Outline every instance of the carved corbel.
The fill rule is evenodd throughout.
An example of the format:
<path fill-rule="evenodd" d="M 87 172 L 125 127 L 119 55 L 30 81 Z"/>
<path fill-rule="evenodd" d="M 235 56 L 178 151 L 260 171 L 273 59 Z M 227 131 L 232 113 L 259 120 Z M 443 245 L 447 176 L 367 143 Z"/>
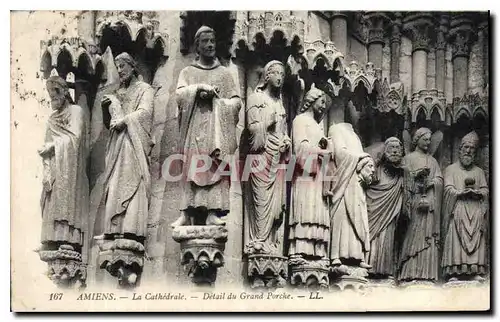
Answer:
<path fill-rule="evenodd" d="M 59 287 L 62 288 L 70 288 L 79 283 L 81 288 L 86 286 L 86 279 L 87 267 L 82 261 L 82 257 L 79 252 L 75 251 L 73 247 L 69 245 L 62 245 L 56 250 L 39 250 L 35 251 L 39 254 L 40 259 L 48 264 L 47 276 Z"/>

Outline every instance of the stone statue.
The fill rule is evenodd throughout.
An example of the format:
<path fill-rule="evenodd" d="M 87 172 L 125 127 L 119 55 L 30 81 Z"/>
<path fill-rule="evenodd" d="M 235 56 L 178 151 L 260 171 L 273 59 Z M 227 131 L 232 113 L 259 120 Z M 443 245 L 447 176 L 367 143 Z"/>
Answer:
<path fill-rule="evenodd" d="M 102 102 L 104 124 L 111 132 L 107 147 L 105 170 L 102 179 L 102 190 L 98 195 L 97 201 L 105 204 L 101 217 L 105 220 L 102 225 L 104 229 L 103 235 L 94 238 L 106 241 L 101 248 L 100 262 L 113 276 L 117 276 L 121 286 L 133 286 L 139 278 L 143 264 L 144 242 L 146 235 L 146 226 L 148 213 L 151 184 L 151 179 L 149 169 L 149 155 L 153 145 L 151 135 L 154 91 L 150 85 L 138 79 L 138 74 L 135 61 L 128 53 L 121 53 L 115 58 L 115 62 L 120 80 L 120 85 L 117 91 L 113 94 L 104 95 Z M 124 257 L 128 258 L 128 262 L 123 261 Z"/>
<path fill-rule="evenodd" d="M 230 176 L 226 172 L 232 171 L 233 155 L 236 149 L 236 126 L 241 102 L 235 82 L 230 70 L 222 65 L 216 55 L 215 46 L 216 42 L 214 29 L 203 26 L 195 33 L 195 45 L 197 56 L 193 63 L 180 72 L 176 92 L 179 111 L 180 139 L 179 143 L 184 155 L 183 172 L 185 176 L 180 204 L 181 216 L 171 225 L 173 229 L 173 239 L 181 244 L 181 263 L 189 267 L 188 274 L 196 285 L 213 285 L 216 279 L 217 268 L 224 264 L 223 253 L 228 234 L 223 217 L 230 212 Z M 200 162 L 208 166 L 204 168 L 198 168 Z"/>
<path fill-rule="evenodd" d="M 390 137 L 385 141 L 381 158 L 377 163 L 375 174 L 375 180 L 366 191 L 368 212 L 368 220 L 370 231 L 370 250 L 368 258 L 368 263 L 373 267 L 370 271 L 374 277 L 393 279 L 395 274 L 395 266 L 397 263 L 397 251 L 395 248 L 396 235 L 395 235 L 397 223 L 402 210 L 404 187 L 404 171 L 402 167 L 403 151 L 403 144 L 397 137 Z"/>
<path fill-rule="evenodd" d="M 266 164 L 263 170 L 249 175 L 250 188 L 248 228 L 248 239 L 246 245 L 247 253 L 265 253 L 279 254 L 276 230 L 282 223 L 286 200 L 285 181 L 285 175 L 277 171 L 277 165 L 284 160 L 292 142 L 287 134 L 286 113 L 281 98 L 281 88 L 283 84 L 284 72 L 283 64 L 278 61 L 271 61 L 264 68 L 264 82 L 256 87 L 256 93 L 249 97 L 246 110 L 247 126 L 249 133 L 249 146 L 251 157 L 260 156 L 253 161 L 254 164 Z"/>
<path fill-rule="evenodd" d="M 420 127 L 414 134 L 412 144 L 416 149 L 403 158 L 405 169 L 405 198 L 404 211 L 407 215 L 409 220 L 407 232 L 403 241 L 400 258 L 400 268 L 399 278 L 402 282 L 415 281 L 421 283 L 434 282 L 438 279 L 439 243 L 440 220 L 443 184 L 443 179 L 438 162 L 432 155 L 436 149 L 436 145 L 429 129 Z"/>
<path fill-rule="evenodd" d="M 41 240 L 42 246 L 39 251 L 40 258 L 49 263 L 49 276 L 57 283 L 62 286 L 70 286 L 77 280 L 83 281 L 85 277 L 85 270 L 82 264 L 82 253 L 85 256 L 87 246 L 85 241 L 89 232 L 88 225 L 88 219 L 89 185 L 86 173 L 86 160 L 88 153 L 86 125 L 84 112 L 80 106 L 74 105 L 66 82 L 60 76 L 52 76 L 47 81 L 47 88 L 51 101 L 53 111 L 48 120 L 44 146 L 38 152 L 43 160 L 43 189 L 41 199 L 42 221 Z"/>
<path fill-rule="evenodd" d="M 441 265 L 445 278 L 455 281 L 459 279 L 474 279 L 480 281 L 484 280 L 483 275 L 487 274 L 486 234 L 489 220 L 488 197 L 489 193 L 484 171 L 474 164 L 479 138 L 475 132 L 471 132 L 462 139 L 459 151 L 459 160 L 445 169 L 444 178 L 443 218 L 444 238 L 444 247 Z"/>
<path fill-rule="evenodd" d="M 355 133 L 352 123 L 337 123 L 329 127 L 328 136 L 331 142 L 330 149 L 333 157 L 330 169 L 332 180 L 324 180 L 329 186 L 329 194 L 330 239 L 329 256 L 334 273 L 340 276 L 340 281 L 335 283 L 342 289 L 345 285 L 345 281 L 342 276 L 347 275 L 351 281 L 366 283 L 367 269 L 372 267 L 366 263 L 366 256 L 370 249 L 370 241 L 366 197 L 365 190 L 372 182 L 375 169 L 372 157 L 364 151 L 359 136 Z M 351 120 L 355 125 L 359 115 L 352 103 L 348 104 Z M 356 288 L 360 283 L 352 283 Z"/>
<path fill-rule="evenodd" d="M 297 173 L 293 179 L 289 238 L 289 247 L 290 265 L 292 265 L 292 284 L 308 284 L 309 276 L 302 276 L 304 272 L 317 270 L 317 283 L 324 286 L 328 286 L 328 247 L 330 222 L 327 201 L 323 193 L 323 177 L 321 173 L 322 166 L 329 161 L 330 152 L 324 143 L 326 139 L 321 125 L 326 109 L 326 93 L 316 88 L 312 88 L 305 95 L 303 105 L 297 117 L 293 120 L 292 133 L 293 150 L 296 157 L 296 165 Z M 295 280 L 300 277 L 299 281 Z"/>
<path fill-rule="evenodd" d="M 236 127 L 239 110 L 241 103 L 233 77 L 228 69 L 221 65 L 215 54 L 215 31 L 211 28 L 203 26 L 195 33 L 195 45 L 198 55 L 192 64 L 181 71 L 178 79 L 176 95 L 179 109 L 180 129 L 180 144 L 186 158 L 184 162 L 184 172 L 187 176 L 184 186 L 180 209 L 183 214 L 171 225 L 173 227 L 191 224 L 224 225 L 225 223 L 220 217 L 227 215 L 229 211 L 229 196 L 230 180 L 219 171 L 228 167 L 231 161 L 229 159 L 236 148 Z M 209 158 L 211 167 L 205 171 L 189 171 L 190 165 L 200 156 Z"/>

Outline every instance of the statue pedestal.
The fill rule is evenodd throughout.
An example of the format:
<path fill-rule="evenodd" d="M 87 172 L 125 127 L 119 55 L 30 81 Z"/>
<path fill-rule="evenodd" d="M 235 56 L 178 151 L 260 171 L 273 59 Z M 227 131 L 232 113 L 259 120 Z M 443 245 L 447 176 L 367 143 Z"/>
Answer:
<path fill-rule="evenodd" d="M 403 288 L 416 289 L 428 289 L 436 287 L 437 285 L 434 281 L 428 280 L 414 280 L 410 281 L 400 281 L 399 286 Z"/>
<path fill-rule="evenodd" d="M 311 289 L 322 288 L 329 288 L 329 260 L 324 259 L 318 260 L 306 260 L 300 257 L 290 256 L 289 263 L 291 271 L 291 284 L 297 287 L 303 287 Z"/>
<path fill-rule="evenodd" d="M 368 282 L 367 278 L 368 274 L 367 269 L 356 266 L 343 265 L 334 266 L 330 268 L 331 275 L 332 287 L 335 287 L 341 290 L 351 288 L 355 290 L 359 290 L 363 289 L 367 286 Z"/>
<path fill-rule="evenodd" d="M 224 254 L 225 244 L 227 240 L 228 232 L 224 226 L 179 226 L 174 228 L 172 237 L 176 242 L 180 243 L 181 251 L 181 264 L 185 266 L 188 271 L 188 275 L 196 285 L 205 286 L 213 286 L 217 276 L 217 268 L 224 266 Z"/>
<path fill-rule="evenodd" d="M 482 281 L 474 280 L 455 280 L 453 281 L 449 281 L 444 284 L 443 285 L 444 288 L 456 288 L 473 287 L 477 287 L 486 284 L 486 280 Z"/>
<path fill-rule="evenodd" d="M 384 278 L 370 278 L 369 276 L 368 281 L 370 287 L 383 288 L 394 288 L 396 287 L 396 283 L 394 278 L 388 278 L 390 277 Z"/>
<path fill-rule="evenodd" d="M 70 288 L 74 286 L 79 281 L 81 287 L 86 287 L 86 265 L 82 262 L 82 258 L 81 254 L 75 251 L 71 245 L 62 245 L 56 250 L 39 250 L 37 251 L 41 260 L 48 263 L 48 268 L 47 275 L 56 285 L 62 288 Z"/>
<path fill-rule="evenodd" d="M 253 254 L 248 256 L 247 260 L 248 262 L 247 275 L 251 284 L 251 288 L 278 288 L 286 286 L 286 280 L 288 276 L 288 263 L 286 257 L 267 254 Z"/>
<path fill-rule="evenodd" d="M 136 241 L 127 239 L 114 239 L 116 240 L 102 241 L 99 245 L 100 250 L 99 257 L 99 265 L 101 269 L 105 269 L 109 272 L 111 276 L 116 277 L 121 288 L 130 288 L 134 287 L 139 283 L 144 265 L 144 246 L 140 243 Z"/>

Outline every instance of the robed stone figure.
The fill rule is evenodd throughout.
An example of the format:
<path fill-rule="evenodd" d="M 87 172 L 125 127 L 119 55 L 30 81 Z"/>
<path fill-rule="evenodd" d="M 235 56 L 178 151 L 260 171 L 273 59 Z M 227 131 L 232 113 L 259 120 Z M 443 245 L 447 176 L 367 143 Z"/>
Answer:
<path fill-rule="evenodd" d="M 227 215 L 229 211 L 229 202 L 230 176 L 222 174 L 230 169 L 232 155 L 236 148 L 236 127 L 240 104 L 239 93 L 232 75 L 228 69 L 222 65 L 216 56 L 215 45 L 216 41 L 214 29 L 203 25 L 195 34 L 196 59 L 181 71 L 178 80 L 176 93 L 179 112 L 180 146 L 184 155 L 183 180 L 183 190 L 180 203 L 181 216 L 173 223 L 171 227 L 193 224 L 222 225 L 226 224 L 220 217 Z M 202 166 L 196 171 L 192 170 L 200 164 L 208 164 L 208 169 L 204 170 Z"/>
<path fill-rule="evenodd" d="M 397 263 L 396 234 L 396 228 L 402 209 L 404 194 L 404 170 L 402 166 L 403 152 L 403 144 L 397 137 L 390 137 L 384 143 L 384 150 L 375 170 L 375 180 L 366 191 L 368 212 L 368 220 L 370 232 L 370 250 L 368 258 L 368 263 L 373 267 L 370 271 L 375 277 L 394 277 Z"/>
<path fill-rule="evenodd" d="M 57 250 L 60 246 L 65 245 L 78 252 L 82 251 L 88 231 L 88 218 L 89 186 L 86 174 L 86 159 L 88 155 L 86 124 L 84 112 L 80 106 L 73 104 L 66 81 L 58 76 L 52 76 L 47 81 L 46 85 L 51 101 L 53 111 L 48 120 L 45 137 L 45 144 L 38 152 L 43 159 L 43 188 L 41 196 L 42 222 L 41 236 L 42 250 Z"/>
<path fill-rule="evenodd" d="M 331 198 L 329 208 L 331 221 L 330 234 L 330 246 L 329 255 L 333 266 L 344 264 L 351 266 L 358 266 L 362 268 L 371 268 L 366 261 L 366 256 L 370 249 L 370 242 L 366 195 L 365 190 L 372 181 L 374 173 L 374 162 L 371 156 L 363 151 L 361 142 L 351 123 L 337 123 L 330 127 L 328 133 L 329 138 L 332 142 L 331 148 L 335 170 L 330 172 L 333 176 L 330 183 Z M 351 118 L 356 125 L 358 117 L 354 106 L 351 102 L 349 105 Z"/>
<path fill-rule="evenodd" d="M 426 128 L 418 128 L 413 137 L 412 144 L 416 149 L 403 158 L 405 169 L 405 195 L 404 212 L 408 217 L 409 222 L 406 234 L 403 241 L 400 257 L 400 267 L 399 280 L 404 281 L 419 281 L 435 282 L 438 278 L 441 209 L 443 186 L 443 178 L 438 162 L 430 153 L 431 139 L 431 131 Z"/>
<path fill-rule="evenodd" d="M 97 185 L 93 194 L 97 195 L 99 204 L 104 202 L 104 215 L 100 209 L 96 220 L 105 219 L 101 224 L 104 234 L 97 237 L 112 240 L 119 238 L 131 239 L 141 243 L 145 241 L 151 182 L 151 178 L 149 170 L 149 157 L 153 144 L 151 136 L 154 91 L 149 84 L 139 80 L 135 60 L 127 53 L 122 53 L 115 57 L 115 63 L 120 80 L 120 86 L 116 92 L 104 96 L 102 102 L 104 125 L 111 130 L 106 150 L 105 170 L 101 177 L 102 183 L 102 191 L 98 190 L 101 185 Z"/>
<path fill-rule="evenodd" d="M 444 242 L 443 257 L 441 263 L 444 276 L 451 280 L 472 278 L 478 280 L 483 280 L 482 275 L 487 274 L 487 261 L 486 244 L 488 223 L 489 193 L 484 171 L 474 164 L 479 138 L 475 132 L 471 132 L 462 139 L 459 152 L 459 160 L 446 168 L 444 174 L 443 225 L 445 237 Z"/>
<path fill-rule="evenodd" d="M 326 103 L 326 93 L 313 87 L 305 96 L 303 105 L 300 110 L 300 114 L 293 120 L 292 133 L 293 150 L 296 157 L 296 172 L 293 178 L 292 187 L 291 213 L 289 223 L 290 227 L 289 238 L 289 255 L 301 257 L 314 260 L 327 258 L 330 223 L 327 200 L 323 193 L 323 184 L 322 165 L 330 159 L 330 152 L 323 143 L 326 139 L 320 123 L 325 115 Z"/>
<path fill-rule="evenodd" d="M 282 100 L 281 93 L 284 77 L 284 65 L 278 61 L 271 61 L 264 67 L 262 83 L 258 85 L 254 94 L 249 97 L 246 109 L 246 126 L 248 133 L 247 141 L 249 153 L 246 157 L 247 161 L 251 159 L 251 167 L 262 170 L 249 173 L 249 211 L 246 223 L 245 245 L 246 253 L 260 253 L 282 255 L 280 249 L 281 242 L 278 238 L 277 231 L 283 221 L 286 203 L 285 174 L 283 170 L 279 169 L 279 165 L 286 161 L 288 151 L 291 146 L 291 141 L 287 134 L 286 112 Z"/>

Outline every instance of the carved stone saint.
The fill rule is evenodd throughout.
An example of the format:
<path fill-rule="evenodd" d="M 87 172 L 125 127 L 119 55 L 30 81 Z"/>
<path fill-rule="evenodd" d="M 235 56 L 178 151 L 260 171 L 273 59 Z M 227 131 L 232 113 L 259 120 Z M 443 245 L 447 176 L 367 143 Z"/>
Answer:
<path fill-rule="evenodd" d="M 184 163 L 183 172 L 185 176 L 180 204 L 181 216 L 171 225 L 174 229 L 173 238 L 181 244 L 181 252 L 182 264 L 190 265 L 189 274 L 195 283 L 212 285 L 215 281 L 217 268 L 223 265 L 223 252 L 227 238 L 227 231 L 223 217 L 229 213 L 230 187 L 230 175 L 226 175 L 231 169 L 233 155 L 236 149 L 236 128 L 241 100 L 231 72 L 221 64 L 216 56 L 215 46 L 216 42 L 214 29 L 203 25 L 195 34 L 195 45 L 197 56 L 190 66 L 185 67 L 180 73 L 176 92 L 179 111 L 180 137 L 180 146 L 184 155 Z M 201 163 L 206 166 L 197 167 Z"/>
<path fill-rule="evenodd" d="M 440 220 L 443 185 L 443 179 L 438 162 L 431 154 L 433 150 L 431 139 L 432 135 L 430 130 L 426 128 L 420 128 L 415 132 L 412 142 L 415 150 L 404 157 L 405 175 L 405 197 L 404 212 L 408 217 L 409 221 L 407 231 L 403 241 L 400 258 L 400 267 L 399 280 L 403 282 L 430 283 L 437 281 L 438 277 L 440 230 Z"/>
<path fill-rule="evenodd" d="M 92 193 L 97 196 L 96 201 L 105 205 L 95 218 L 103 218 L 102 226 L 104 230 L 102 235 L 94 238 L 101 241 L 100 265 L 113 276 L 117 277 L 121 287 L 135 286 L 141 275 L 144 262 L 144 245 L 149 204 L 151 181 L 149 169 L 149 156 L 153 143 L 150 135 L 152 126 L 153 104 L 154 91 L 150 85 L 138 79 L 138 74 L 135 61 L 128 53 L 121 53 L 114 59 L 120 80 L 120 85 L 117 91 L 113 94 L 104 95 L 102 102 L 104 125 L 111 130 L 110 137 L 107 146 L 105 170 L 101 177 L 103 184 L 95 187 L 102 187 L 102 191 L 96 189 Z"/>
<path fill-rule="evenodd" d="M 229 159 L 236 149 L 236 127 L 239 109 L 241 104 L 238 91 L 231 73 L 226 67 L 222 66 L 215 54 L 215 31 L 211 28 L 203 26 L 195 34 L 195 45 L 198 55 L 191 65 L 186 67 L 180 72 L 176 93 L 179 110 L 180 126 L 180 145 L 185 156 L 184 165 L 184 173 L 187 177 L 184 186 L 180 209 L 182 214 L 172 225 L 172 227 L 187 225 L 224 225 L 225 223 L 220 217 L 227 215 L 229 211 L 229 197 L 230 179 L 221 173 L 232 163 Z M 208 169 L 198 169 L 193 171 L 192 167 L 199 161 L 209 164 Z"/>
<path fill-rule="evenodd" d="M 86 173 L 86 159 L 88 155 L 85 114 L 81 107 L 73 104 L 67 83 L 60 76 L 52 76 L 47 81 L 47 88 L 51 101 L 53 111 L 48 120 L 44 146 L 38 152 L 43 160 L 43 189 L 41 199 L 42 221 L 41 240 L 42 246 L 39 251 L 40 258 L 49 264 L 49 277 L 57 284 L 64 287 L 72 286 L 79 279 L 83 284 L 86 276 L 86 270 L 82 260 L 82 255 L 86 250 L 86 240 L 88 232 L 88 211 L 89 189 Z"/>
<path fill-rule="evenodd" d="M 291 145 L 291 141 L 287 134 L 286 114 L 281 95 L 281 90 L 284 78 L 284 65 L 278 61 L 271 61 L 264 67 L 263 80 L 257 87 L 255 93 L 249 97 L 246 109 L 246 126 L 248 134 L 249 153 L 246 158 L 252 162 L 252 167 L 263 170 L 249 173 L 249 210 L 246 222 L 247 229 L 245 233 L 245 252 L 249 257 L 249 274 L 253 280 L 253 284 L 268 284 L 279 279 L 280 284 L 285 284 L 286 271 L 273 271 L 271 276 L 261 276 L 257 267 L 253 267 L 254 258 L 258 257 L 259 262 L 266 261 L 275 263 L 284 261 L 282 245 L 278 234 L 278 230 L 282 223 L 286 207 L 286 189 L 285 174 L 283 170 L 279 170 L 279 164 L 285 162 Z M 282 263 L 278 268 L 286 267 L 286 263 Z"/>
<path fill-rule="evenodd" d="M 445 169 L 444 176 L 443 220 L 444 236 L 444 246 L 441 264 L 444 276 L 451 282 L 467 279 L 473 279 L 479 281 L 484 281 L 483 275 L 487 274 L 486 236 L 489 218 L 488 199 L 489 193 L 484 171 L 475 165 L 474 161 L 479 140 L 476 132 L 471 132 L 462 139 L 459 151 L 459 160 Z"/>
<path fill-rule="evenodd" d="M 367 282 L 364 278 L 367 274 L 367 269 L 372 267 L 365 261 L 370 248 L 370 241 L 366 195 L 365 190 L 372 182 L 375 169 L 372 157 L 364 151 L 359 136 L 355 133 L 352 123 L 338 123 L 330 126 L 328 135 L 332 143 L 331 148 L 335 170 L 332 172 L 330 204 L 329 208 L 331 221 L 330 228 L 330 245 L 329 254 L 334 272 L 342 276 L 338 285 L 341 289 L 345 283 L 343 276 L 348 276 L 350 280 L 358 280 L 362 283 Z M 351 120 L 356 124 L 358 115 L 353 104 L 349 104 Z M 362 284 L 352 283 L 356 287 Z"/>
<path fill-rule="evenodd" d="M 395 243 L 396 237 L 396 228 L 402 209 L 404 193 L 404 171 L 402 167 L 403 151 L 403 144 L 397 137 L 389 137 L 384 144 L 384 150 L 375 170 L 375 180 L 366 191 L 368 211 L 368 219 L 370 230 L 370 251 L 368 257 L 368 262 L 372 267 L 370 272 L 374 278 L 393 279 L 395 274 L 395 268 L 397 261 L 397 252 Z"/>
<path fill-rule="evenodd" d="M 305 96 L 303 105 L 298 116 L 293 121 L 292 131 L 293 149 L 296 159 L 298 172 L 293 179 L 291 212 L 290 216 L 289 249 L 290 262 L 292 273 L 291 280 L 294 285 L 318 286 L 328 287 L 329 282 L 328 273 L 328 246 L 330 221 L 327 200 L 323 193 L 323 177 L 321 171 L 322 167 L 329 159 L 331 154 L 327 147 L 323 129 L 320 124 L 325 114 L 326 106 L 326 93 L 313 87 Z"/>

